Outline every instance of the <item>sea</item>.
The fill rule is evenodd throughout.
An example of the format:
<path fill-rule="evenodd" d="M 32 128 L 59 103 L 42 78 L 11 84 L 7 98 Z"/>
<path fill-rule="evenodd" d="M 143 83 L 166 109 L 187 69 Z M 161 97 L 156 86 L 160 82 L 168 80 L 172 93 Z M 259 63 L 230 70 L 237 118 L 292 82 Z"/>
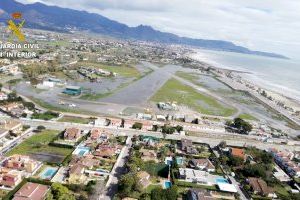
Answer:
<path fill-rule="evenodd" d="M 248 73 L 241 73 L 240 75 L 251 82 L 264 88 L 284 95 L 287 97 L 300 101 L 300 60 L 287 59 L 283 59 L 268 57 L 229 52 L 218 51 L 204 50 L 195 50 L 198 52 L 191 57 L 206 62 L 215 66 L 215 67 L 234 70 L 245 72 Z"/>

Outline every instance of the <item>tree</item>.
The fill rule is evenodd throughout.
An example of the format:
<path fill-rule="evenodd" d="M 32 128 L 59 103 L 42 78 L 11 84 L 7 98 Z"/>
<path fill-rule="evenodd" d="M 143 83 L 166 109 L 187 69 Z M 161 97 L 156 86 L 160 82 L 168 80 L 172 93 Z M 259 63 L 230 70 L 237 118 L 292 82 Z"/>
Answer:
<path fill-rule="evenodd" d="M 226 148 L 227 144 L 226 145 L 226 141 L 221 141 L 218 146 L 223 149 L 224 148 Z"/>
<path fill-rule="evenodd" d="M 0 92 L 2 89 L 3 85 L 4 84 L 0 83 Z"/>
<path fill-rule="evenodd" d="M 171 134 L 172 134 L 177 130 L 173 127 L 169 126 L 165 124 L 162 128 L 162 133 Z"/>
<path fill-rule="evenodd" d="M 135 122 L 132 127 L 134 129 L 136 129 L 141 130 L 143 126 L 143 124 L 138 122 Z"/>
<path fill-rule="evenodd" d="M 120 180 L 118 186 L 118 190 L 120 191 L 120 195 L 123 197 L 125 197 L 129 196 L 132 192 L 136 191 L 140 191 L 141 189 L 141 187 L 137 179 L 137 178 L 136 174 L 132 173 L 128 173 L 128 174 L 123 175 Z"/>
<path fill-rule="evenodd" d="M 35 104 L 31 102 L 23 102 L 24 107 L 28 108 L 30 110 L 34 110 L 35 108 Z"/>
<path fill-rule="evenodd" d="M 182 131 L 183 131 L 183 127 L 179 125 L 178 125 L 174 128 L 176 129 L 178 133 Z"/>
<path fill-rule="evenodd" d="M 53 199 L 62 200 L 75 200 L 75 198 L 70 192 L 68 188 L 59 183 L 53 183 L 51 186 L 51 190 L 53 195 Z"/>
<path fill-rule="evenodd" d="M 244 162 L 244 160 L 242 158 L 234 156 L 229 156 L 228 164 L 231 166 L 235 166 L 234 167 L 242 165 Z"/>
<path fill-rule="evenodd" d="M 157 132 L 159 128 L 158 125 L 153 125 L 152 130 L 156 132 Z"/>
<path fill-rule="evenodd" d="M 177 199 L 177 196 L 178 190 L 177 186 L 171 186 L 173 187 L 163 190 L 165 189 L 160 188 L 156 188 L 151 191 L 151 199 L 154 200 L 172 200 Z"/>
<path fill-rule="evenodd" d="M 8 94 L 8 100 L 16 100 L 17 99 L 17 95 L 16 91 L 14 91 Z"/>

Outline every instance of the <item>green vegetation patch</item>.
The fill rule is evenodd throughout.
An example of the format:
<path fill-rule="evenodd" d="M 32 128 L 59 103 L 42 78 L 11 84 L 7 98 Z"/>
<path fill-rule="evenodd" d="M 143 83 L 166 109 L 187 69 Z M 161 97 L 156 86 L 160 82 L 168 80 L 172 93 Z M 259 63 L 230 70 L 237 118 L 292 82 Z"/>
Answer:
<path fill-rule="evenodd" d="M 212 97 L 207 96 L 200 93 L 191 87 L 181 83 L 175 79 L 170 79 L 151 99 L 151 101 L 158 102 L 178 102 L 179 104 L 187 106 L 201 113 L 211 115 L 229 116 L 233 115 L 236 111 L 236 109 L 224 106 L 219 102 Z"/>
<path fill-rule="evenodd" d="M 50 111 L 47 111 L 43 113 L 34 113 L 31 117 L 32 119 L 36 119 L 49 120 L 59 117 L 59 113 L 54 112 Z"/>
<path fill-rule="evenodd" d="M 251 115 L 246 113 L 242 113 L 244 114 L 240 114 L 238 117 L 242 119 L 247 120 L 258 121 L 258 119 Z"/>
<path fill-rule="evenodd" d="M 85 118 L 73 116 L 64 116 L 57 121 L 62 122 L 66 122 L 75 123 L 84 124 L 88 124 L 93 121 L 91 118 Z"/>
<path fill-rule="evenodd" d="M 104 64 L 88 62 L 80 62 L 76 65 L 82 66 L 86 66 L 89 67 L 89 66 L 97 68 L 100 68 L 106 71 L 111 71 L 109 72 L 118 73 L 116 74 L 127 78 L 137 77 L 141 76 L 140 72 L 134 67 L 125 65 L 117 66 L 104 65 Z"/>
<path fill-rule="evenodd" d="M 59 133 L 59 132 L 51 130 L 44 130 L 43 132 L 37 133 L 26 140 L 7 153 L 7 156 L 18 154 L 27 155 L 39 153 L 55 155 L 62 156 L 66 156 L 72 152 L 72 149 L 58 147 L 50 146 L 49 144 Z"/>

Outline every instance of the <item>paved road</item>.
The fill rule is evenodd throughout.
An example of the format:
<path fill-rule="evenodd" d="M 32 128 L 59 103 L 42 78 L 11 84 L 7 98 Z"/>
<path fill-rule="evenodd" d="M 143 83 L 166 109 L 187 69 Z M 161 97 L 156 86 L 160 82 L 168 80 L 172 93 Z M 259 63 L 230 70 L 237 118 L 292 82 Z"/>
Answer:
<path fill-rule="evenodd" d="M 122 150 L 113 168 L 106 184 L 105 189 L 103 193 L 99 198 L 99 200 L 108 200 L 112 199 L 115 194 L 117 193 L 118 188 L 118 181 L 121 175 L 125 173 L 125 163 L 129 154 L 130 147 L 132 146 L 131 136 L 127 138 L 125 147 Z"/>
<path fill-rule="evenodd" d="M 164 83 L 168 81 L 177 70 L 181 68 L 180 66 L 170 65 L 168 65 L 162 68 L 158 68 L 154 66 L 150 66 L 155 70 L 150 74 L 135 82 L 124 88 L 118 92 L 108 97 L 104 98 L 100 101 L 105 102 L 127 105 L 136 106 L 145 105 L 147 102 L 156 92 L 158 90 L 164 85 Z"/>
<path fill-rule="evenodd" d="M 222 141 L 226 141 L 228 145 L 239 146 L 246 146 L 244 145 L 253 146 L 265 150 L 271 148 L 276 148 L 282 150 L 288 149 L 294 151 L 300 151 L 300 145 L 295 146 L 295 145 L 291 146 L 283 144 L 270 143 L 266 143 L 257 140 L 253 138 L 249 138 L 249 136 L 238 135 L 222 134 L 205 134 L 203 133 L 198 136 L 189 136 L 171 135 L 167 135 L 167 139 L 178 140 L 183 138 L 190 139 L 195 142 L 202 143 L 207 143 L 213 147 L 217 145 Z M 80 124 L 64 122 L 38 120 L 22 119 L 23 123 L 32 127 L 36 127 L 42 125 L 49 129 L 58 130 L 64 130 L 65 128 L 77 126 L 83 130 L 89 130 L 94 127 L 108 130 L 115 134 L 118 134 L 126 136 L 141 135 L 147 135 L 156 137 L 163 138 L 163 136 L 160 132 L 145 131 L 129 129 L 118 129 L 114 127 L 100 126 L 96 126 L 85 124 Z M 276 139 L 273 140 L 276 141 Z"/>

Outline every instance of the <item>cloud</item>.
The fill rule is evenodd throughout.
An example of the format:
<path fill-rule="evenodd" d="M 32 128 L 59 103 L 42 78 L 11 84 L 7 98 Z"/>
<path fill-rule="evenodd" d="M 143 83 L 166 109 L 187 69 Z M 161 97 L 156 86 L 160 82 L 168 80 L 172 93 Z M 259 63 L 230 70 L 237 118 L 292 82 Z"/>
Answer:
<path fill-rule="evenodd" d="M 88 11 L 97 13 L 131 26 L 136 26 L 140 24 L 146 24 L 162 31 L 172 32 L 181 36 L 185 36 L 197 38 L 212 39 L 229 40 L 256 50 L 270 51 L 284 54 L 290 56 L 298 56 L 300 52 L 300 0 L 290 0 L 286 1 L 278 0 L 208 0 L 108 0 L 76 0 L 76 4 L 73 0 L 18 0 L 24 3 L 31 3 L 37 1 L 48 4 Z"/>

